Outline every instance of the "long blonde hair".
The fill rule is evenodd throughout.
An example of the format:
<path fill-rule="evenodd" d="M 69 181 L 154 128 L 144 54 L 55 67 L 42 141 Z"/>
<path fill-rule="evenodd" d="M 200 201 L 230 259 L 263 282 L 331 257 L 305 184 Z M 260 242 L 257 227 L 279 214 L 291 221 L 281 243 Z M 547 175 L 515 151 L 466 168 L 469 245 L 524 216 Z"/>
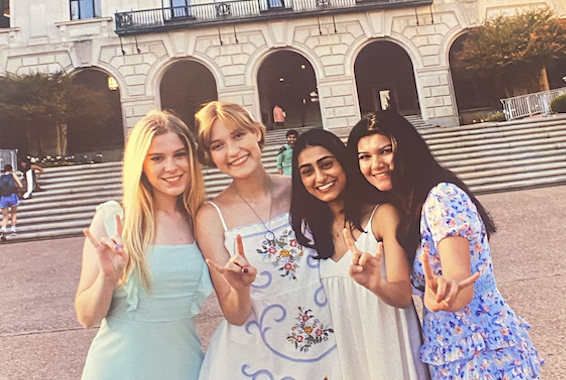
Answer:
<path fill-rule="evenodd" d="M 260 149 L 264 147 L 266 130 L 265 126 L 259 122 L 255 121 L 249 112 L 239 104 L 227 101 L 211 101 L 203 106 L 195 115 L 195 117 L 198 127 L 198 134 L 199 150 L 206 164 L 214 167 L 215 165 L 212 160 L 210 154 L 211 133 L 213 124 L 219 119 L 227 128 L 233 129 L 236 128 L 242 128 L 253 133 L 258 133 L 260 137 L 259 145 Z"/>
<path fill-rule="evenodd" d="M 205 193 L 205 187 L 200 165 L 198 161 L 195 141 L 189 129 L 184 122 L 177 117 L 165 111 L 153 110 L 136 123 L 130 133 L 125 147 L 123 171 L 123 198 L 124 218 L 123 239 L 125 251 L 129 253 L 129 261 L 119 284 L 123 286 L 135 268 L 143 287 L 149 291 L 150 287 L 150 272 L 147 267 L 146 256 L 147 249 L 154 242 L 156 230 L 155 221 L 155 211 L 153 199 L 153 188 L 143 171 L 143 164 L 153 138 L 170 132 L 177 134 L 187 149 L 190 169 L 190 182 L 183 194 L 179 196 L 187 213 L 192 228 L 194 224 L 194 217 L 200 206 L 204 203 Z"/>

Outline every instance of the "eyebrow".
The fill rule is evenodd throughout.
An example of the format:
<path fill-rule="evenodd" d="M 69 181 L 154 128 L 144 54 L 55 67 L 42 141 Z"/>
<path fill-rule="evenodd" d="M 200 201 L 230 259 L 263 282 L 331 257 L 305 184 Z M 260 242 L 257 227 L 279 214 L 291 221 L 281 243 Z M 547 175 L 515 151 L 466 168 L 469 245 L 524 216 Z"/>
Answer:
<path fill-rule="evenodd" d="M 322 157 L 316 161 L 317 164 L 326 159 L 331 158 L 335 159 L 337 158 L 333 155 L 328 155 L 323 157 Z M 309 163 L 305 163 L 307 164 L 300 165 L 299 168 L 300 169 L 307 166 L 313 166 Z"/>
<path fill-rule="evenodd" d="M 156 153 L 148 153 L 147 156 L 153 156 L 162 155 L 165 153 L 158 152 Z M 176 153 L 183 151 L 188 151 L 188 149 L 184 147 L 179 149 L 175 151 L 173 152 Z"/>

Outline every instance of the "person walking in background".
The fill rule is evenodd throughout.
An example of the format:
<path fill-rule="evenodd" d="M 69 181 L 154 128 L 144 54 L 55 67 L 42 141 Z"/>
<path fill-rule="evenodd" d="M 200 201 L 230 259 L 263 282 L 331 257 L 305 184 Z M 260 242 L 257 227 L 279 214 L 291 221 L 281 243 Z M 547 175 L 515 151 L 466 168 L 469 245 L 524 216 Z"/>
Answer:
<path fill-rule="evenodd" d="M 15 236 L 17 233 L 16 229 L 17 215 L 17 207 L 19 204 L 19 200 L 17 194 L 17 189 L 22 186 L 21 182 L 13 170 L 12 165 L 6 164 L 3 169 L 3 173 L 0 177 L 0 207 L 2 210 L 2 226 L 0 230 L 0 239 L 4 241 L 7 233 L 7 227 L 9 218 L 11 215 L 11 236 Z"/>
<path fill-rule="evenodd" d="M 466 185 L 453 173 L 439 164 L 430 151 L 426 143 L 411 123 L 393 111 L 382 111 L 365 116 L 351 130 L 348 141 L 348 158 L 357 164 L 351 175 L 362 175 L 375 189 L 390 195 L 400 214 L 400 222 L 396 232 L 399 241 L 407 253 L 411 253 L 413 288 L 423 297 L 424 309 L 423 324 L 424 344 L 420 350 L 420 359 L 429 364 L 433 379 L 540 379 L 540 366 L 544 364 L 528 334 L 529 324 L 514 312 L 497 289 L 488 239 L 495 231 L 495 226 L 490 216 Z M 359 197 L 370 195 L 368 191 L 359 193 Z"/>
<path fill-rule="evenodd" d="M 347 188 L 353 188 L 353 198 L 363 189 L 350 182 L 345 144 L 333 133 L 320 129 L 311 129 L 300 136 L 295 146 L 293 161 L 291 221 L 299 243 L 317 249 L 320 274 L 332 315 L 343 379 L 378 380 L 398 379 L 403 380 L 426 380 L 430 379 L 427 365 L 419 361 L 419 349 L 422 343 L 419 321 L 411 297 L 410 267 L 405 252 L 398 242 L 395 235 L 398 218 L 395 209 L 389 204 L 366 204 L 355 215 L 364 227 L 355 228 L 347 221 L 344 206 L 344 197 L 348 196 Z"/>
<path fill-rule="evenodd" d="M 292 175 L 292 164 L 293 148 L 298 137 L 298 132 L 294 130 L 289 130 L 286 134 L 287 143 L 282 145 L 278 152 L 277 157 L 277 169 L 279 174 L 286 175 Z"/>
<path fill-rule="evenodd" d="M 44 190 L 38 185 L 37 179 L 42 173 L 43 175 L 44 170 L 40 165 L 33 164 L 28 156 L 22 156 L 18 161 L 19 170 L 23 173 L 23 178 L 26 185 L 24 190 L 23 199 L 28 199 L 32 197 L 32 192 L 39 192 Z M 39 175 L 35 172 L 38 171 Z"/>
<path fill-rule="evenodd" d="M 178 118 L 164 111 L 151 111 L 136 124 L 129 135 L 125 148 L 123 174 L 123 202 L 110 201 L 99 206 L 89 229 L 83 231 L 87 237 L 84 244 L 82 269 L 75 304 L 78 320 L 87 330 L 100 323 L 100 328 L 90 347 L 82 376 L 82 380 L 197 380 L 204 354 L 192 318 L 198 313 L 203 302 L 212 290 L 208 269 L 194 238 L 194 216 L 204 200 L 205 187 L 193 137 L 187 126 Z"/>
<path fill-rule="evenodd" d="M 283 127 L 285 122 L 286 114 L 279 105 L 275 105 L 273 109 L 273 117 L 274 123 L 276 127 Z"/>
<path fill-rule="evenodd" d="M 337 355 L 332 321 L 320 280 L 314 250 L 299 246 L 289 222 L 289 209 L 291 198 L 291 177 L 268 174 L 261 161 L 261 152 L 265 137 L 265 127 L 254 120 L 246 109 L 236 103 L 224 101 L 212 101 L 194 115 L 198 125 L 199 147 L 206 162 L 232 178 L 231 184 L 211 202 L 204 205 L 198 212 L 196 227 L 198 243 L 211 270 L 211 276 L 224 317 L 211 339 L 200 374 L 200 380 L 273 379 L 325 379 L 340 380 L 340 363 Z"/>

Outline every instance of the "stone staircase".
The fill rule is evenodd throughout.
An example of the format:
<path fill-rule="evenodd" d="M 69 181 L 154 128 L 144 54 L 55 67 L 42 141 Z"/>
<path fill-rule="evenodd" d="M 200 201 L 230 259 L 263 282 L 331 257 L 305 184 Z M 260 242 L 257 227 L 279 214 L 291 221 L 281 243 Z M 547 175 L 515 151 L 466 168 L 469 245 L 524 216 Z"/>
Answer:
<path fill-rule="evenodd" d="M 505 191 L 566 183 L 566 115 L 557 117 L 533 118 L 513 122 L 487 123 L 455 127 L 439 127 L 426 124 L 417 117 L 408 117 L 418 128 L 440 162 L 455 172 L 477 193 Z M 81 235 L 83 228 L 88 227 L 97 205 L 107 200 L 120 199 L 121 191 L 121 162 L 51 168 L 47 168 L 39 181 L 45 192 L 35 193 L 33 199 L 22 202 L 18 212 L 18 236 L 8 238 L 8 242 Z M 262 160 L 269 173 L 276 173 L 276 157 L 278 149 L 285 140 L 285 130 L 268 131 Z M 229 177 L 212 168 L 203 168 L 209 198 L 213 198 L 231 182 Z M 348 136 L 341 136 L 345 141 Z"/>

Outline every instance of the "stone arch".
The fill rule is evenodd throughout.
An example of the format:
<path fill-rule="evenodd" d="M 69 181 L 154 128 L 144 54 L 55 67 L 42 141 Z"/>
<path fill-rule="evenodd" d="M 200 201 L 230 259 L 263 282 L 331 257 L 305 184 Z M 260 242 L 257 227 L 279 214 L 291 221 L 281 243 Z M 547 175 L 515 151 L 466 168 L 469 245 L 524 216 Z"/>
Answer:
<path fill-rule="evenodd" d="M 353 65 L 357 91 L 359 108 L 362 114 L 372 111 L 380 107 L 393 106 L 403 115 L 421 114 L 417 89 L 414 60 L 407 49 L 396 41 L 388 39 L 377 39 L 365 44 L 358 52 Z M 375 65 L 379 65 L 380 69 L 376 70 Z"/>
<path fill-rule="evenodd" d="M 274 124 L 272 110 L 277 105 L 281 107 L 286 114 L 284 127 L 289 128 L 307 126 L 321 126 L 322 122 L 320 106 L 317 91 L 317 74 L 310 60 L 301 53 L 292 49 L 273 49 L 258 61 L 256 76 L 256 85 L 259 101 L 262 122 L 270 129 L 281 126 Z"/>
<path fill-rule="evenodd" d="M 170 63 L 162 73 L 159 85 L 159 96 L 161 108 L 171 110 L 185 122 L 193 132 L 196 132 L 196 127 L 194 119 L 194 115 L 198 110 L 202 104 L 214 100 L 218 100 L 218 88 L 216 78 L 210 69 L 203 64 L 195 60 L 189 59 L 180 59 Z"/>
<path fill-rule="evenodd" d="M 124 129 L 124 121 L 121 102 L 124 83 L 122 78 L 112 73 L 104 68 L 96 67 L 78 67 L 68 73 L 73 77 L 75 83 L 83 84 L 92 89 L 99 91 L 107 92 L 106 97 L 110 103 L 110 113 L 108 116 L 108 121 L 101 126 L 94 127 L 90 126 L 88 120 L 74 120 L 68 124 L 68 152 L 71 154 L 88 153 L 96 151 L 97 153 L 102 152 L 104 160 L 120 160 L 125 138 Z M 109 79 L 111 76 L 116 82 L 117 88 L 111 89 Z"/>

